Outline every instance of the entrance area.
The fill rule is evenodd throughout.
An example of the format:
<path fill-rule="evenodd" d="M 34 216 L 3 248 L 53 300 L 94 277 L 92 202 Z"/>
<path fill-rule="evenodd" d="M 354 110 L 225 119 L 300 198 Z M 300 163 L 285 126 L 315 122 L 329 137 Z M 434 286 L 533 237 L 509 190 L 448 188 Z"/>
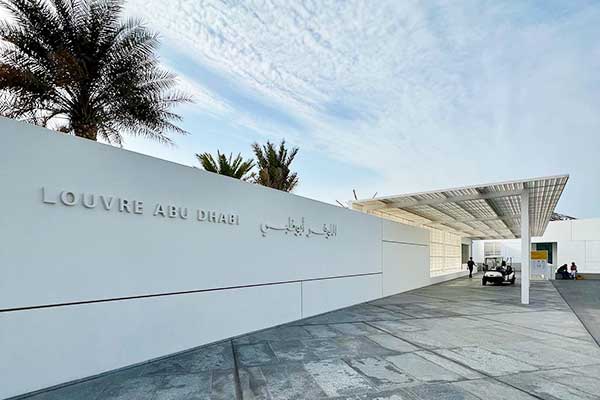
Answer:
<path fill-rule="evenodd" d="M 548 261 L 547 259 L 548 264 L 550 264 L 554 265 L 554 258 L 555 256 L 553 250 L 556 246 L 556 243 L 536 243 L 532 245 L 534 246 L 536 251 L 547 251 L 548 255 Z"/>

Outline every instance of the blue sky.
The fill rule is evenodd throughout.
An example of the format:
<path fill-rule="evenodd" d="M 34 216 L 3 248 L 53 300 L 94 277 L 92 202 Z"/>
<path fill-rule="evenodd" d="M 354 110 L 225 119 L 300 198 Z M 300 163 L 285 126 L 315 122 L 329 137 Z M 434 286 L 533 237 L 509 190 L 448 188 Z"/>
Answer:
<path fill-rule="evenodd" d="M 208 151 L 241 152 L 250 157 L 250 143 L 284 139 L 301 148 L 295 167 L 301 178 L 297 194 L 329 202 L 350 200 L 354 188 L 361 197 L 395 194 L 534 176 L 568 173 L 572 176 L 557 211 L 580 217 L 600 217 L 600 3 L 596 1 L 396 1 L 261 0 L 249 1 L 184 0 L 128 0 L 127 15 L 140 17 L 162 36 L 162 62 L 180 75 L 181 87 L 194 95 L 197 103 L 179 108 L 190 136 L 176 138 L 177 147 L 166 147 L 136 139 L 127 140 L 126 148 L 189 165 L 196 165 L 194 153 Z"/>

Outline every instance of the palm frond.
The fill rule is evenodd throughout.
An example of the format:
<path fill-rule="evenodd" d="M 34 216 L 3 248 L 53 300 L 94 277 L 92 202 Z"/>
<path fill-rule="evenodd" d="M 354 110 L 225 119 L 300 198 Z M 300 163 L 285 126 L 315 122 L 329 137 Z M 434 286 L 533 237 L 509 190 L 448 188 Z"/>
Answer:
<path fill-rule="evenodd" d="M 130 19 L 122 22 L 123 0 L 0 0 L 0 4 L 12 14 L 14 22 L 0 23 L 0 92 L 5 100 L 0 111 L 4 115 L 52 126 L 51 119 L 60 117 L 65 120 L 60 125 L 61 129 L 86 138 L 102 140 L 122 146 L 124 133 L 141 136 L 171 145 L 170 133 L 182 134 L 186 131 L 176 124 L 182 118 L 172 110 L 178 105 L 191 101 L 190 97 L 177 90 L 177 81 L 175 75 L 161 68 L 156 52 L 159 44 L 158 35 L 148 30 L 140 20 Z"/>
<path fill-rule="evenodd" d="M 257 161 L 257 165 L 259 169 L 258 173 L 254 175 L 254 182 L 261 185 L 289 192 L 294 190 L 300 181 L 296 173 L 291 171 L 290 167 L 299 150 L 298 148 L 292 148 L 290 152 L 286 147 L 284 139 L 277 149 L 273 143 L 267 141 L 266 145 L 260 146 L 257 142 L 252 145 Z"/>
<path fill-rule="evenodd" d="M 217 160 L 209 153 L 196 154 L 196 156 L 201 165 L 204 170 L 242 180 L 247 180 L 251 177 L 250 173 L 254 165 L 254 161 L 250 159 L 244 160 L 240 152 L 234 159 L 232 153 L 230 153 L 229 157 L 217 151 Z"/>

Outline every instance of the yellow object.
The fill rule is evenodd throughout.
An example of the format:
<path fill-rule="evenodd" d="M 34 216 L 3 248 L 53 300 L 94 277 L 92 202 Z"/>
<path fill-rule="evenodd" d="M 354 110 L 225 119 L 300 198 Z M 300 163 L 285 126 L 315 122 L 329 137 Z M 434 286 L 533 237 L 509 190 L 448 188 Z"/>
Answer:
<path fill-rule="evenodd" d="M 531 260 L 543 260 L 547 261 L 548 259 L 548 252 L 547 250 L 543 250 L 539 251 L 537 250 L 535 251 L 531 251 L 531 255 L 530 256 Z"/>

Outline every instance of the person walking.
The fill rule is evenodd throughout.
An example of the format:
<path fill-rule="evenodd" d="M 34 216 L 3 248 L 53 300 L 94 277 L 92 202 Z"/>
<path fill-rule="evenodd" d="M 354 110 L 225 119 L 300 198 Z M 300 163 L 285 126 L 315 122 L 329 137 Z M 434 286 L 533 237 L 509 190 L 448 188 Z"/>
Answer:
<path fill-rule="evenodd" d="M 473 257 L 470 257 L 468 263 L 467 261 L 467 265 L 469 272 L 469 278 L 472 278 L 472 274 L 473 270 L 475 264 L 472 258 Z"/>

